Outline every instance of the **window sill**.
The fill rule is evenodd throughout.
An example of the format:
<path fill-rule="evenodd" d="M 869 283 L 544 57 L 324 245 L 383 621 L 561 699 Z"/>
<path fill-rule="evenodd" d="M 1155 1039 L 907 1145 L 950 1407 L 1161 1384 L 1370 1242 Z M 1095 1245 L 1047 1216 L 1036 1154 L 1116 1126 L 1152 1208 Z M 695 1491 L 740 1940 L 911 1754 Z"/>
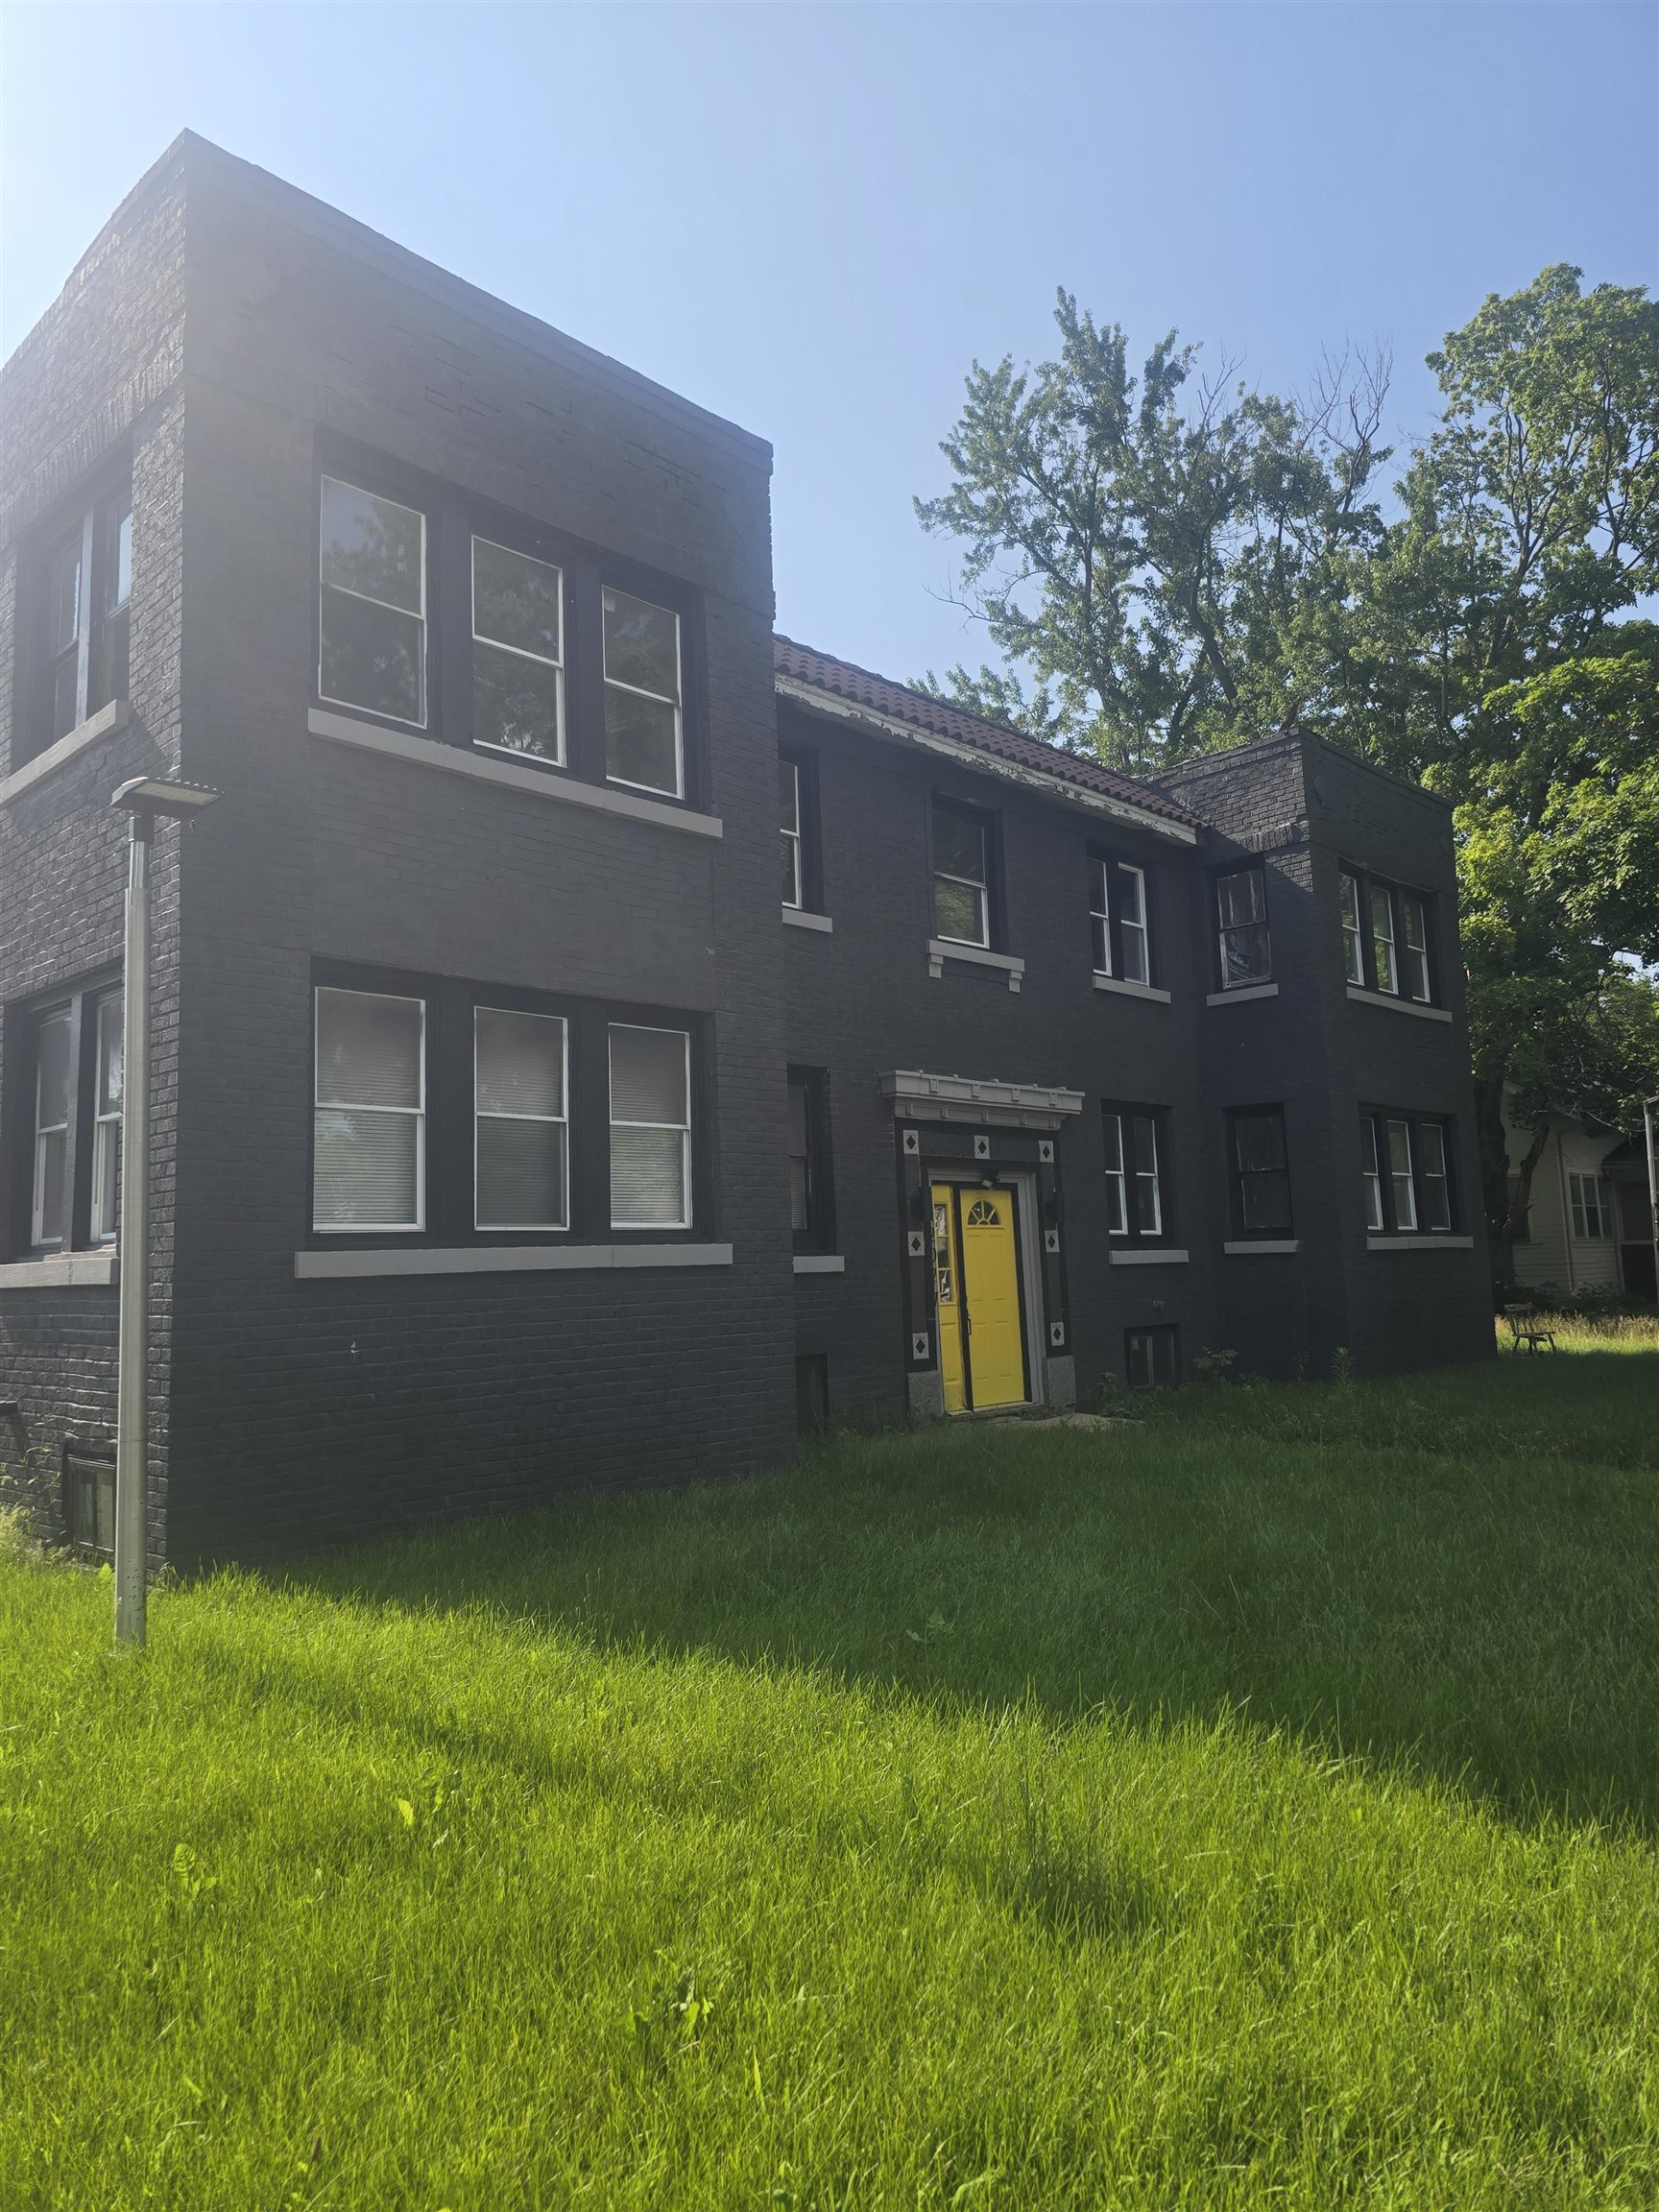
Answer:
<path fill-rule="evenodd" d="M 0 1265 L 0 1290 L 20 1289 L 53 1291 L 67 1287 L 115 1286 L 119 1280 L 118 1255 L 114 1248 L 75 1252 Z"/>
<path fill-rule="evenodd" d="M 1451 1023 L 1453 1017 L 1449 1009 L 1404 998 L 1393 995 L 1376 992 L 1349 983 L 1346 987 L 1346 995 L 1349 1000 L 1432 1022 Z"/>
<path fill-rule="evenodd" d="M 798 928 L 826 933 L 831 932 L 833 927 L 832 920 L 829 916 L 803 909 L 784 906 L 781 910 L 781 918 L 784 925 Z"/>
<path fill-rule="evenodd" d="M 1109 1254 L 1110 1264 L 1117 1266 L 1168 1263 L 1188 1263 L 1190 1255 L 1186 1248 L 1151 1246 L 1137 1248 L 1112 1249 Z"/>
<path fill-rule="evenodd" d="M 936 980 L 942 977 L 944 963 L 948 960 L 993 969 L 1005 974 L 1009 991 L 1017 994 L 1021 989 L 1026 964 L 1022 958 L 995 952 L 987 949 L 949 940 L 930 938 L 927 943 L 929 975 Z"/>
<path fill-rule="evenodd" d="M 1276 998 L 1279 994 L 1278 983 L 1270 982 L 1242 986 L 1208 994 L 1205 1003 L 1212 1007 Z"/>
<path fill-rule="evenodd" d="M 602 1271 L 637 1268 L 709 1267 L 733 1264 L 733 1247 L 729 1244 L 686 1243 L 355 1248 L 336 1251 L 308 1249 L 294 1254 L 294 1273 L 298 1280 L 470 1275 L 549 1271 Z"/>
<path fill-rule="evenodd" d="M 97 743 L 127 729 L 131 718 L 130 707 L 126 699 L 109 702 L 96 713 L 0 781 L 0 809 L 4 809 Z"/>
<path fill-rule="evenodd" d="M 846 1264 L 844 1256 L 828 1254 L 795 1254 L 793 1260 L 793 1272 L 798 1275 L 828 1275 L 844 1273 Z"/>
<path fill-rule="evenodd" d="M 1171 1003 L 1171 993 L 1167 990 L 1125 979 L 1105 975 L 1097 972 L 1093 975 L 1093 988 L 1097 991 L 1118 994 L 1146 1000 L 1164 1003 Z"/>
<path fill-rule="evenodd" d="M 1225 1255 L 1245 1256 L 1288 1255 L 1299 1252 L 1300 1242 L 1297 1238 L 1244 1239 L 1224 1241 L 1223 1250 Z"/>
<path fill-rule="evenodd" d="M 1474 1237 L 1440 1233 L 1438 1234 L 1367 1235 L 1366 1242 L 1367 1250 L 1372 1252 L 1415 1251 L 1437 1249 L 1473 1250 Z"/>
<path fill-rule="evenodd" d="M 592 809 L 706 838 L 722 838 L 724 826 L 719 818 L 666 802 L 635 796 L 616 789 L 579 781 L 558 769 L 534 767 L 419 736 L 394 727 L 314 707 L 307 712 L 310 734 L 401 760 L 525 793 L 549 802 Z"/>

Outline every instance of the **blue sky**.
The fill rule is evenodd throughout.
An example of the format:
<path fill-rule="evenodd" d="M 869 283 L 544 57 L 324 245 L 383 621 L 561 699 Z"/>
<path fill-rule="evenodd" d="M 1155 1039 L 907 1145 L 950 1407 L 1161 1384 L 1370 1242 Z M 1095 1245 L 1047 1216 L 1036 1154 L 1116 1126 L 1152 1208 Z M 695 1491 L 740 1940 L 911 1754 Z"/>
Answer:
<path fill-rule="evenodd" d="M 1516 289 L 1551 261 L 1575 261 L 1591 279 L 1653 285 L 1659 275 L 1659 10 L 1652 5 L 1226 4 L 1031 6 L 8 6 L 0 13 L 0 337 L 8 352 L 46 306 L 100 223 L 180 127 L 193 127 L 449 268 L 766 436 L 776 445 L 775 527 L 780 627 L 902 679 L 982 652 L 943 594 L 951 556 L 917 529 L 909 499 L 945 482 L 938 444 L 955 416 L 969 361 L 1047 351 L 1056 284 L 1126 328 L 1137 355 L 1168 327 L 1236 354 L 1266 388 L 1301 385 L 1324 345 L 1387 340 L 1397 360 L 1390 426 L 1402 441 L 1428 425 L 1434 394 L 1421 356 L 1492 291 Z"/>

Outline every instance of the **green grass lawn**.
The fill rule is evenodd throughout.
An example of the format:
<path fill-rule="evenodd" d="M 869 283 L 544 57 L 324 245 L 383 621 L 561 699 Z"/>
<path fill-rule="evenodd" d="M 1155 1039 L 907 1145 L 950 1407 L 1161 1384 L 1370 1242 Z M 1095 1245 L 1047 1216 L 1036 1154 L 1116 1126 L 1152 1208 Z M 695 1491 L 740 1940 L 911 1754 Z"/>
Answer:
<path fill-rule="evenodd" d="M 521 2212 L 551 2207 L 823 2208 L 1653 2206 L 1659 2190 L 1659 1347 L 1589 1334 L 1561 1356 L 1392 1383 L 1190 1391 L 1152 1406 L 1143 1424 L 1089 1431 L 1000 1426 L 830 1444 L 786 1475 L 669 1498 L 601 1499 L 311 1564 L 283 1582 L 231 1576 L 156 1594 L 146 1660 L 110 1653 L 108 1582 L 28 1561 L 0 1567 L 0 2209 Z"/>

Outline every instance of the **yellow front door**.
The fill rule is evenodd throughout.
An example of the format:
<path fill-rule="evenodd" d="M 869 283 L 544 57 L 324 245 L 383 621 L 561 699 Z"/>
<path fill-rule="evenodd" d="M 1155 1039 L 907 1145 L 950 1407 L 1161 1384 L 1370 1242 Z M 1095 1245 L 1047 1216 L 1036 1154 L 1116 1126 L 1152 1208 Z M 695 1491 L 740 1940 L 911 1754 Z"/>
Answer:
<path fill-rule="evenodd" d="M 1023 1403 L 1026 1397 L 1024 1348 L 1016 1248 L 1016 1198 L 1012 1190 L 937 1184 L 932 1187 L 933 1245 L 942 1382 L 947 1412 Z"/>

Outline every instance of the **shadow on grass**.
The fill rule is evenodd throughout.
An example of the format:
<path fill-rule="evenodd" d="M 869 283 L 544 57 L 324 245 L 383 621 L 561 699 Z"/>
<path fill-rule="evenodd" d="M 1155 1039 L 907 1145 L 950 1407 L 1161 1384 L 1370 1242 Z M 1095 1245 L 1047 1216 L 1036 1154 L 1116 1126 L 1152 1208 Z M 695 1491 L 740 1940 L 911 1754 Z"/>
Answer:
<path fill-rule="evenodd" d="M 1000 1427 L 831 1441 L 785 1473 L 665 1495 L 575 1497 L 545 1512 L 447 1527 L 296 1567 L 288 1579 L 342 1599 L 441 1611 L 482 1609 L 595 1647 L 708 1653 L 764 1668 L 802 1668 L 877 1692 L 992 1713 L 1026 1701 L 1064 1721 L 1107 1709 L 1142 1725 L 1232 1714 L 1338 1752 L 1455 1784 L 1521 1823 L 1550 1816 L 1659 1826 L 1659 1358 L 1562 1358 L 1558 1379 L 1503 1399 L 1503 1368 L 1350 1389 L 1227 1391 L 1160 1408 L 1146 1426 L 1082 1431 Z M 1059 1868 L 1023 1904 L 1038 1913 L 1135 1913 L 1097 1871 Z M 1599 1417 L 1613 1465 L 1591 1455 Z M 1528 1439 L 1518 1450 L 1500 1414 Z"/>

